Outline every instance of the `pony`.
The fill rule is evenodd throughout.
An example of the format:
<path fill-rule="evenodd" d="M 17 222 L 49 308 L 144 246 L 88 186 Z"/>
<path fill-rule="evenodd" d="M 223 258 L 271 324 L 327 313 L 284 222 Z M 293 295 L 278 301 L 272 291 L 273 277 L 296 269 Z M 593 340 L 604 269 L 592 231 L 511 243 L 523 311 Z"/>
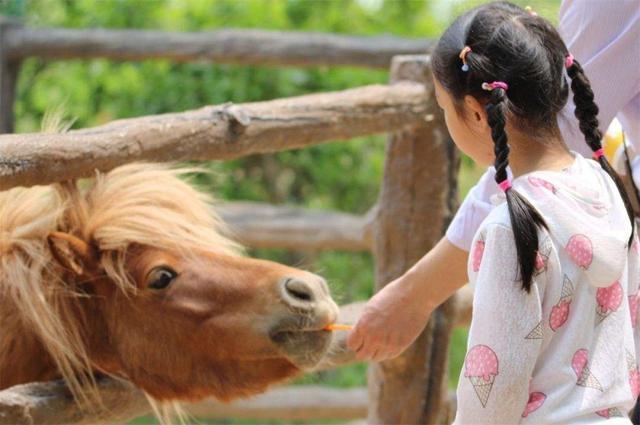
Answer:
<path fill-rule="evenodd" d="M 211 396 L 224 401 L 264 391 L 268 385 L 294 376 L 318 364 L 331 344 L 331 332 L 322 329 L 336 320 L 338 309 L 324 280 L 315 274 L 279 264 L 243 256 L 239 246 L 223 235 L 228 234 L 208 198 L 183 179 L 189 171 L 166 165 L 138 163 L 122 166 L 98 175 L 91 181 L 70 181 L 32 188 L 14 188 L 0 194 L 0 390 L 22 383 L 63 378 L 77 401 L 90 401 L 92 389 L 96 389 L 96 377 L 103 374 L 125 378 L 158 402 L 202 399 Z"/>

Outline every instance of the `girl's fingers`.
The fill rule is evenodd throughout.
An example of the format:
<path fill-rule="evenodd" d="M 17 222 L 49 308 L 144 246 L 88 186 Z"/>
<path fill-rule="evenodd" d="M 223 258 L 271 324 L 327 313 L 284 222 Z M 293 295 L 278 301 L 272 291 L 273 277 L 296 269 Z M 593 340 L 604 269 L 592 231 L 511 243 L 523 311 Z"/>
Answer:
<path fill-rule="evenodd" d="M 381 362 L 389 359 L 389 351 L 385 350 L 381 350 L 377 352 L 376 352 L 372 359 L 372 361 L 377 362 Z"/>
<path fill-rule="evenodd" d="M 359 324 L 354 329 L 349 332 L 347 339 L 347 347 L 354 352 L 358 352 L 362 348 L 364 340 Z"/>
<path fill-rule="evenodd" d="M 373 350 L 371 354 L 370 361 L 377 362 L 380 360 L 377 360 L 382 352 L 381 350 Z"/>
<path fill-rule="evenodd" d="M 356 352 L 356 357 L 360 360 L 368 360 L 372 358 L 374 352 L 378 351 L 380 346 L 378 341 L 374 340 L 370 337 L 365 339 L 363 346 Z"/>
<path fill-rule="evenodd" d="M 356 358 L 363 361 L 365 360 L 369 360 L 372 358 L 375 348 L 370 346 L 370 344 L 367 344 L 360 350 L 356 353 Z"/>

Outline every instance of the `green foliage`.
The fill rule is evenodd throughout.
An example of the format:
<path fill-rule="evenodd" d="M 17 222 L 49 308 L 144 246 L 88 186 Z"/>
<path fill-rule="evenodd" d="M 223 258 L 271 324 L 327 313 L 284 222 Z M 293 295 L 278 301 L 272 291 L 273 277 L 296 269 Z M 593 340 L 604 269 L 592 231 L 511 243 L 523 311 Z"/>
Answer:
<path fill-rule="evenodd" d="M 120 118 L 179 111 L 228 102 L 257 101 L 387 82 L 387 71 L 340 67 L 330 68 L 252 67 L 203 62 L 175 63 L 165 60 L 118 62 L 98 59 L 49 62 L 34 58 L 23 62 L 17 91 L 16 126 L 18 132 L 38 131 L 43 114 L 48 108 L 64 105 L 70 116 L 76 118 L 74 128 L 94 126 Z M 31 27 L 102 28 L 138 28 L 177 31 L 200 31 L 227 27 L 330 32 L 363 35 L 391 34 L 412 37 L 436 37 L 457 14 L 481 0 L 448 0 L 426 1 L 404 0 L 110 0 L 0 0 L 0 13 L 16 17 Z M 254 156 L 226 162 L 207 162 L 199 165 L 212 172 L 196 176 L 197 184 L 223 199 L 243 199 L 335 209 L 363 214 L 375 203 L 383 169 L 385 137 L 372 135 L 344 143 L 328 144 L 270 155 Z M 322 253 L 294 253 L 275 250 L 251 250 L 251 254 L 309 268 L 327 277 L 340 304 L 370 298 L 373 286 L 373 262 L 370 254 Z M 297 383 L 321 383 L 334 386 L 357 386 L 365 384 L 365 366 L 361 364 L 305 377 Z M 467 331 L 458 329 L 453 336 L 451 354 L 451 385 L 455 386 L 464 355 Z M 530 4 L 542 15 L 555 19 L 559 0 L 516 0 L 521 5 Z M 482 172 L 465 159 L 461 176 L 461 191 L 464 195 Z M 135 423 L 149 423 L 147 418 Z"/>

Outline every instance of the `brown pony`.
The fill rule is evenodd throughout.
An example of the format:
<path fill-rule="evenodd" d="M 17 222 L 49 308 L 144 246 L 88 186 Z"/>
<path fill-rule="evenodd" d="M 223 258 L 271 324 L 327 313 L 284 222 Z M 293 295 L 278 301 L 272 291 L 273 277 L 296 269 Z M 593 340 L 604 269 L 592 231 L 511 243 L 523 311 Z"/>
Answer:
<path fill-rule="evenodd" d="M 90 186 L 72 182 L 28 189 L 18 188 L 0 193 L 0 389 L 27 382 L 64 378 L 78 400 L 86 399 L 95 384 L 94 373 L 98 372 L 125 377 L 156 400 L 196 399 L 208 396 L 226 400 L 263 391 L 268 384 L 290 377 L 316 364 L 326 352 L 332 335 L 322 328 L 335 320 L 338 310 L 329 293 L 326 283 L 316 275 L 275 263 L 240 256 L 237 246 L 221 235 L 221 226 L 206 198 L 178 177 L 185 172 L 158 165 L 132 164 L 98 175 Z"/>

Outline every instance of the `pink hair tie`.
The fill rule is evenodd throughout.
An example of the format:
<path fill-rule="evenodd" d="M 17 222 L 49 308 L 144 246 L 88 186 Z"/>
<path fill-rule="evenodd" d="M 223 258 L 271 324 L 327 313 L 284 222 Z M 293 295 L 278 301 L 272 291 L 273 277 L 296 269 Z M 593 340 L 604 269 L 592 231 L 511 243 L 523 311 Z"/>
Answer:
<path fill-rule="evenodd" d="M 482 83 L 482 89 L 489 91 L 491 91 L 495 89 L 500 88 L 504 90 L 508 90 L 508 84 L 504 82 L 498 81 L 493 81 L 495 82 L 488 83 L 486 82 Z"/>
<path fill-rule="evenodd" d="M 596 161 L 597 160 L 604 156 L 604 150 L 605 149 L 601 148 L 595 151 L 594 150 L 593 157 Z"/>
<path fill-rule="evenodd" d="M 508 179 L 506 179 L 497 184 L 503 192 L 505 192 L 512 187 L 511 181 Z"/>
<path fill-rule="evenodd" d="M 570 53 L 566 56 L 565 61 L 565 68 L 567 68 L 567 69 L 572 67 L 574 62 L 574 56 Z"/>

